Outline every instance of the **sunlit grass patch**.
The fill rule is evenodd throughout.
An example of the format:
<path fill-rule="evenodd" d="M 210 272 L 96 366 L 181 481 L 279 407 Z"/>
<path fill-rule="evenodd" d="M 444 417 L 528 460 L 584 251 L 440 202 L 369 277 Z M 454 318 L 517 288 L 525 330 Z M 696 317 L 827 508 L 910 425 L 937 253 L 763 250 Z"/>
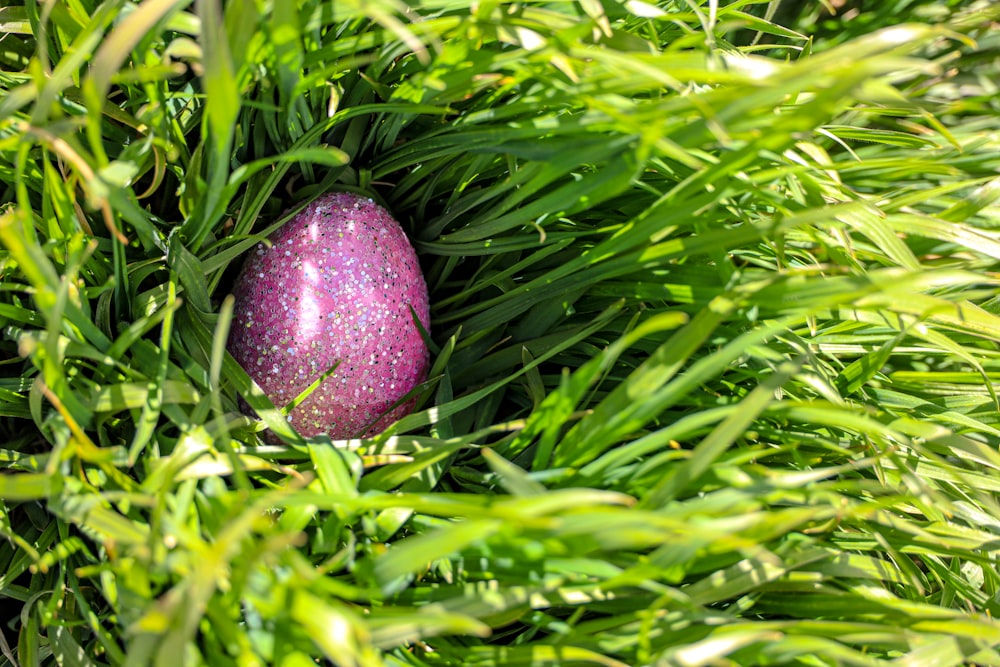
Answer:
<path fill-rule="evenodd" d="M 982 2 L 817 3 L 615 2 L 106 2 L 77 1 L 0 7 L 0 462 L 2 664 L 419 665 L 598 664 L 998 664 L 997 578 L 1000 319 L 997 292 L 1000 214 L 997 8 Z M 414 240 L 431 291 L 433 366 L 415 412 L 372 439 L 306 441 L 224 350 L 231 311 L 228 290 L 247 252 L 309 200 L 335 188 L 365 192 L 385 203 Z"/>

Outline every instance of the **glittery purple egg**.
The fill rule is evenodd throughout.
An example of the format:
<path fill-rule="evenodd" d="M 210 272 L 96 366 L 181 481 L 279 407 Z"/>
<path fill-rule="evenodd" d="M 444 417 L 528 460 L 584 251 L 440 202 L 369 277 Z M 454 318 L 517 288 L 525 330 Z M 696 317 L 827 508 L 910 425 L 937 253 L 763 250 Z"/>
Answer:
<path fill-rule="evenodd" d="M 320 197 L 270 237 L 270 245 L 260 243 L 246 262 L 234 286 L 235 308 L 228 348 L 233 356 L 279 408 L 287 404 L 337 363 L 336 370 L 290 413 L 289 421 L 305 437 L 324 433 L 335 439 L 376 433 L 412 410 L 412 401 L 390 411 L 389 407 L 426 378 L 430 355 L 411 313 L 411 307 L 425 329 L 430 323 L 428 295 L 417 257 L 401 227 L 386 210 L 367 198 L 351 193 L 333 193 Z"/>

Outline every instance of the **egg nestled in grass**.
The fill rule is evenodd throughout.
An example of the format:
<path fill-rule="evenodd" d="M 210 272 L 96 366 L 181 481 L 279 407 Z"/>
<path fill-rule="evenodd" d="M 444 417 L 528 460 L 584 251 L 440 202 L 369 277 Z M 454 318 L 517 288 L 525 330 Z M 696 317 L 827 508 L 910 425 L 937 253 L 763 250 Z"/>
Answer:
<path fill-rule="evenodd" d="M 251 253 L 234 285 L 235 308 L 227 349 L 278 408 L 286 405 L 330 369 L 336 367 L 309 396 L 289 413 L 289 421 L 305 438 L 324 433 L 334 439 L 376 434 L 413 409 L 413 402 L 391 407 L 426 378 L 430 355 L 413 314 L 427 330 L 430 322 L 428 293 L 415 251 L 397 221 L 371 199 L 352 193 L 332 193 L 316 199 Z"/>

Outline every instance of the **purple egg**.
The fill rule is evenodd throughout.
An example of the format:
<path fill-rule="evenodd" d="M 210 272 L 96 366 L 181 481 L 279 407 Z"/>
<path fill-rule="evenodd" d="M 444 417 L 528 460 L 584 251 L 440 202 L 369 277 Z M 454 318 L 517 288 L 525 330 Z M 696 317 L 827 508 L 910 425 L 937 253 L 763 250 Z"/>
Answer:
<path fill-rule="evenodd" d="M 269 238 L 270 245 L 261 243 L 247 260 L 234 286 L 235 310 L 227 349 L 279 408 L 287 404 L 338 362 L 336 370 L 290 413 L 289 421 L 305 438 L 324 433 L 334 439 L 375 434 L 412 410 L 413 401 L 389 411 L 394 403 L 426 378 L 430 354 L 411 313 L 411 307 L 426 330 L 430 323 L 428 292 L 415 252 L 399 224 L 385 210 L 368 198 L 348 192 L 322 195 Z"/>

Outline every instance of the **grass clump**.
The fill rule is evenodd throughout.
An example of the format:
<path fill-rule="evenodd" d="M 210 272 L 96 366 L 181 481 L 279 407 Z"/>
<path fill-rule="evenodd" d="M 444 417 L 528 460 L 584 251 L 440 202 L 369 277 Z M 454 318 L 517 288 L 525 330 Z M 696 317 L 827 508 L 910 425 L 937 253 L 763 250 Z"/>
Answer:
<path fill-rule="evenodd" d="M 838 15 L 769 2 L 319 2 L 61 0 L 0 8 L 0 195 L 6 203 L 0 216 L 0 442 L 0 553 L 3 665 L 427 665 L 1000 664 L 998 612 L 1000 301 L 997 296 L 1000 213 L 997 9 L 987 2 L 893 2 L 894 13 L 853 2 Z M 311 198 L 337 187 L 357 189 L 383 200 L 415 240 L 432 291 L 434 366 L 418 410 L 375 438 L 339 442 L 299 437 L 224 350 L 231 309 L 227 289 L 246 251 Z M 284 444 L 264 444 L 265 427 Z M 239 396 L 257 413 L 240 415 Z"/>

